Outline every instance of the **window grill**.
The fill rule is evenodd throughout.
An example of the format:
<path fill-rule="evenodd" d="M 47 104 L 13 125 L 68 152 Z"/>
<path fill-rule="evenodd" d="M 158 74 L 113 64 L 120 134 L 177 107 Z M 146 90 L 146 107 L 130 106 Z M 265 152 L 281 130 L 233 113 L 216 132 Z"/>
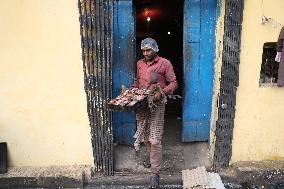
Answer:
<path fill-rule="evenodd" d="M 276 42 L 268 42 L 263 45 L 263 47 L 262 62 L 261 67 L 259 83 L 259 86 L 271 86 L 276 85 L 278 78 L 278 73 L 279 63 L 275 61 L 275 57 L 277 52 L 276 49 Z"/>

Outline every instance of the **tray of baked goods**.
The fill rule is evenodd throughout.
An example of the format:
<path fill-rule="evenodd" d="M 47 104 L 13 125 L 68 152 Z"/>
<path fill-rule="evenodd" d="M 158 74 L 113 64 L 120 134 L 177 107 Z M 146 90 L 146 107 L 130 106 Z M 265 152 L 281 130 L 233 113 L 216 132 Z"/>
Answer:
<path fill-rule="evenodd" d="M 108 106 L 111 111 L 133 111 L 135 112 L 143 108 L 148 106 L 148 102 L 147 98 L 149 94 L 150 91 L 146 89 L 130 88 L 132 89 L 127 89 L 125 90 L 118 96 L 116 98 L 109 101 Z"/>

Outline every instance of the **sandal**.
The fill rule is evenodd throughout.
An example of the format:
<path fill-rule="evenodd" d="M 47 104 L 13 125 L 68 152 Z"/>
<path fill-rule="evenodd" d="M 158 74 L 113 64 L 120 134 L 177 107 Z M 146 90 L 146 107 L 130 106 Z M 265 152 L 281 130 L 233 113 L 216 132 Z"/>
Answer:
<path fill-rule="evenodd" d="M 159 175 L 154 175 L 150 177 L 150 188 L 153 189 L 159 189 Z"/>

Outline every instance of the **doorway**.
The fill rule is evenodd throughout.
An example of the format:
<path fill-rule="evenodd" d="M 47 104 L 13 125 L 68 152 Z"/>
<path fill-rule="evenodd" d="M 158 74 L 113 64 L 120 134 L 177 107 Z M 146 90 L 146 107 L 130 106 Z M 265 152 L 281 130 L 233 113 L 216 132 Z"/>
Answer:
<path fill-rule="evenodd" d="M 216 1 L 174 0 L 138 0 L 134 1 L 128 0 L 126 1 L 118 1 L 121 7 L 122 14 L 119 14 L 119 8 L 115 9 L 118 15 L 117 24 L 124 25 L 116 28 L 122 28 L 118 32 L 126 31 L 126 36 L 133 36 L 136 42 L 134 57 L 136 61 L 142 58 L 140 50 L 140 41 L 146 37 L 152 37 L 157 41 L 160 50 L 158 54 L 163 57 L 168 59 L 172 62 L 178 81 L 179 87 L 172 96 L 169 96 L 165 116 L 165 126 L 163 140 L 163 165 L 162 170 L 180 171 L 185 168 L 191 168 L 202 165 L 209 166 L 209 156 L 208 144 L 212 97 L 213 69 L 214 65 L 215 25 L 215 16 Z M 133 150 L 128 146 L 119 145 L 115 147 L 115 170 L 124 170 L 139 171 L 143 170 L 142 163 L 146 154 L 142 147 L 140 154 L 135 154 Z M 119 22 L 120 18 L 124 13 L 129 22 Z M 134 27 L 134 33 L 129 32 L 128 27 L 133 23 Z M 122 39 L 127 37 L 119 35 L 115 33 L 118 39 Z M 124 132 L 126 126 L 122 126 L 120 131 Z M 131 18 L 130 14 L 133 14 L 133 21 Z M 123 46 L 117 45 L 118 49 Z M 129 10 L 130 6 L 134 10 Z M 128 5 L 128 9 L 124 8 Z"/>

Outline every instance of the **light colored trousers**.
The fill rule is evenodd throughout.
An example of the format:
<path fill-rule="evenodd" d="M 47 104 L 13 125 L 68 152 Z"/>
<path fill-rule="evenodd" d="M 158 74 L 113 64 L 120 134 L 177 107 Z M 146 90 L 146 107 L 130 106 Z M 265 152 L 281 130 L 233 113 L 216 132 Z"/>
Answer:
<path fill-rule="evenodd" d="M 164 122 L 165 104 L 163 103 L 159 103 L 152 113 L 150 112 L 148 108 L 137 113 L 136 117 L 137 121 L 137 129 L 136 134 L 137 138 L 135 142 L 136 144 L 140 144 L 141 137 L 144 136 L 144 142 L 148 152 L 150 156 L 151 168 L 152 175 L 153 174 L 158 174 L 161 167 L 162 155 L 162 145 L 161 141 L 163 132 Z"/>

